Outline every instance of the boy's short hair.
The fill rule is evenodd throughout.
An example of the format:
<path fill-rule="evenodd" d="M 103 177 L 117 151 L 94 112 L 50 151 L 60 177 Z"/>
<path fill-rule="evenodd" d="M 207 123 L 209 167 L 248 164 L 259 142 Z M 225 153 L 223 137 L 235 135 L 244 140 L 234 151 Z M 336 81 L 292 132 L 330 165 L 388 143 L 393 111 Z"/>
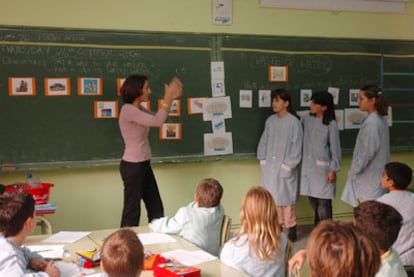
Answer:
<path fill-rule="evenodd" d="M 307 259 L 311 276 L 323 276 L 338 277 L 342 276 L 365 277 L 370 277 L 375 275 L 378 271 L 381 265 L 380 252 L 377 244 L 351 223 L 345 222 L 334 222 L 330 220 L 323 220 L 313 229 L 307 243 Z"/>
<path fill-rule="evenodd" d="M 412 169 L 407 165 L 403 163 L 397 162 L 390 162 L 385 165 L 385 170 L 388 177 L 394 181 L 394 187 L 397 189 L 406 189 L 409 185 L 411 183 L 412 177 Z"/>
<path fill-rule="evenodd" d="M 0 196 L 0 231 L 4 237 L 8 237 L 16 235 L 23 229 L 24 224 L 27 219 L 34 216 L 35 206 L 35 201 L 32 195 L 24 191 L 14 190 L 15 191 L 6 192 Z"/>
<path fill-rule="evenodd" d="M 103 269 L 108 275 L 110 277 L 121 277 L 130 276 L 132 277 L 139 276 L 143 268 L 144 254 L 143 246 L 135 232 L 130 229 L 121 229 L 111 234 L 104 242 L 101 251 L 100 256 Z"/>
<path fill-rule="evenodd" d="M 391 247 L 397 238 L 402 224 L 402 216 L 395 208 L 383 203 L 375 201 L 365 201 L 353 209 L 356 226 L 360 228 L 364 234 L 376 241 L 380 249 L 386 251 Z"/>
<path fill-rule="evenodd" d="M 223 193 L 223 189 L 220 183 L 216 180 L 212 178 L 207 178 L 200 181 L 197 187 L 198 202 L 198 206 L 201 207 L 214 207 L 219 205 Z"/>

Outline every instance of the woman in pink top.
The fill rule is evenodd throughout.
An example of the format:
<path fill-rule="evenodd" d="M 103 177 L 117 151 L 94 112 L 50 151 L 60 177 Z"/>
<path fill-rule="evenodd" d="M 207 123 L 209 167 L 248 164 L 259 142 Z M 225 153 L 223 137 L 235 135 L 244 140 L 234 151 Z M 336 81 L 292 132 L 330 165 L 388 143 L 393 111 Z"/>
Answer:
<path fill-rule="evenodd" d="M 124 104 L 122 107 L 119 118 L 119 124 L 125 147 L 124 153 L 120 165 L 120 172 L 124 185 L 124 205 L 122 214 L 121 227 L 130 226 L 138 226 L 140 219 L 140 204 L 142 199 L 146 207 L 148 215 L 148 222 L 155 218 L 163 217 L 164 213 L 162 201 L 159 193 L 158 188 L 150 163 L 151 155 L 151 150 L 148 139 L 149 127 L 160 127 L 165 121 L 168 115 L 172 101 L 182 95 L 183 86 L 180 80 L 174 77 L 168 85 L 164 84 L 164 93 L 163 104 L 160 110 L 155 114 L 145 109 L 141 104 L 146 101 L 151 93 L 148 78 L 142 75 L 131 75 L 126 79 L 121 88 L 121 94 Z"/>

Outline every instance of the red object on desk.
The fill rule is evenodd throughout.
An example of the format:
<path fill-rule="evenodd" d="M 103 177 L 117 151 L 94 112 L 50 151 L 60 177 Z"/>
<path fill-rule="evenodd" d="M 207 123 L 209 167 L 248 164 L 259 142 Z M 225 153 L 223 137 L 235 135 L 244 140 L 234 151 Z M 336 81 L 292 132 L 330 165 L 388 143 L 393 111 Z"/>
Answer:
<path fill-rule="evenodd" d="M 27 187 L 27 183 L 17 183 L 15 184 L 10 184 L 6 186 L 6 191 L 21 190 L 23 190 L 27 192 L 33 196 L 36 205 L 48 203 L 50 190 L 51 187 L 54 187 L 54 184 L 50 183 L 40 183 L 43 185 L 40 187 L 36 187 L 30 188 L 32 187 Z"/>
<path fill-rule="evenodd" d="M 173 262 L 168 262 L 166 263 L 158 264 L 154 265 L 153 272 L 155 277 L 181 277 L 179 276 L 188 277 L 200 277 L 201 275 L 201 270 L 198 268 L 184 265 L 179 263 Z"/>

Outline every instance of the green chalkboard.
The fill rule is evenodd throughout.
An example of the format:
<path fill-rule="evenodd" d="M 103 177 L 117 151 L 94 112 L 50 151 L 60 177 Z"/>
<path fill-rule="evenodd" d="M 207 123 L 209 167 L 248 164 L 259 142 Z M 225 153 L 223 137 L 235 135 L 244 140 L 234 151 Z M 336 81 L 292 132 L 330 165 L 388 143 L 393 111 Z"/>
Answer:
<path fill-rule="evenodd" d="M 28 29 L 0 28 L 0 35 L 0 103 L 1 107 L 0 112 L 0 164 L 11 163 L 99 160 L 120 158 L 123 150 L 123 143 L 120 133 L 117 119 L 94 119 L 94 100 L 118 100 L 121 108 L 122 102 L 117 93 L 117 78 L 124 78 L 133 73 L 146 74 L 149 78 L 153 93 L 150 100 L 152 110 L 157 110 L 157 100 L 163 96 L 163 84 L 176 75 L 185 83 L 185 93 L 194 96 L 209 96 L 212 37 L 208 36 L 185 34 L 159 34 L 51 29 Z M 202 134 L 205 128 L 200 115 L 188 116 L 184 97 L 182 103 L 182 115 L 178 117 L 169 117 L 168 122 L 179 122 L 184 125 L 182 141 L 158 141 L 158 129 L 151 130 L 150 138 L 155 156 L 202 154 Z M 9 96 L 8 77 L 35 77 L 36 96 Z M 71 96 L 45 96 L 44 79 L 52 77 L 70 77 Z M 77 77 L 100 77 L 103 81 L 103 92 L 101 96 L 79 96 L 77 92 Z"/>
<path fill-rule="evenodd" d="M 160 159 L 175 157 L 182 159 L 193 157 L 203 157 L 203 135 L 212 132 L 211 122 L 204 121 L 201 114 L 188 114 L 187 97 L 211 97 L 211 83 L 210 62 L 220 60 L 224 62 L 226 95 L 231 97 L 232 119 L 226 119 L 226 131 L 232 132 L 234 157 L 254 154 L 266 118 L 272 113 L 269 107 L 258 107 L 258 91 L 284 87 L 292 91 L 295 110 L 305 110 L 300 101 L 300 89 L 318 90 L 333 87 L 340 89 L 338 111 L 351 108 L 349 101 L 349 90 L 358 88 L 367 83 L 380 83 L 393 109 L 393 125 L 391 129 L 391 149 L 414 150 L 414 116 L 412 111 L 414 100 L 414 42 L 369 40 L 276 37 L 237 35 L 160 33 L 63 29 L 0 27 L 0 164 L 12 164 L 48 162 L 93 161 L 100 162 L 120 159 L 123 149 L 123 143 L 116 118 L 94 119 L 94 101 L 119 101 L 119 109 L 123 104 L 117 93 L 117 78 L 124 78 L 133 73 L 148 75 L 153 93 L 150 98 L 151 110 L 157 110 L 157 101 L 163 95 L 163 84 L 176 75 L 184 82 L 184 95 L 182 99 L 180 116 L 167 118 L 167 122 L 182 123 L 182 140 L 160 140 L 158 128 L 152 128 L 150 134 L 153 156 Z M 36 96 L 9 96 L 9 77 L 20 78 L 34 77 L 36 88 Z M 71 92 L 69 96 L 45 96 L 44 78 L 70 78 Z M 103 95 L 83 96 L 77 94 L 79 77 L 93 77 L 102 78 Z M 288 66 L 288 82 L 269 82 L 268 75 L 269 66 Z M 358 129 L 346 129 L 340 132 L 343 151 L 352 151 Z M 239 90 L 252 90 L 252 108 L 239 108 Z"/>
<path fill-rule="evenodd" d="M 229 125 L 237 142 L 234 146 L 235 152 L 255 152 L 256 146 L 252 141 L 257 142 L 263 129 L 265 119 L 269 114 L 269 108 L 258 108 L 258 91 L 281 87 L 289 89 L 293 96 L 293 105 L 296 111 L 305 111 L 309 109 L 301 104 L 301 89 L 325 90 L 331 87 L 339 89 L 339 96 L 336 110 L 343 111 L 342 120 L 345 129 L 340 132 L 342 152 L 351 152 L 354 146 L 358 129 L 347 129 L 345 122 L 348 109 L 359 109 L 349 102 L 349 90 L 359 88 L 366 84 L 378 84 L 382 86 L 386 97 L 392 108 L 392 127 L 390 128 L 391 146 L 393 150 L 412 150 L 414 146 L 414 89 L 414 42 L 367 40 L 343 39 L 301 38 L 250 36 L 224 36 L 220 38 L 221 57 L 226 67 L 226 89 L 231 93 L 236 93 L 241 89 L 253 90 L 253 109 L 248 109 L 235 114 Z M 268 75 L 268 66 L 288 66 L 288 82 L 269 82 Z M 384 78 L 385 70 L 392 72 L 402 72 L 398 79 Z M 233 106 L 239 105 L 237 96 L 232 98 Z"/>

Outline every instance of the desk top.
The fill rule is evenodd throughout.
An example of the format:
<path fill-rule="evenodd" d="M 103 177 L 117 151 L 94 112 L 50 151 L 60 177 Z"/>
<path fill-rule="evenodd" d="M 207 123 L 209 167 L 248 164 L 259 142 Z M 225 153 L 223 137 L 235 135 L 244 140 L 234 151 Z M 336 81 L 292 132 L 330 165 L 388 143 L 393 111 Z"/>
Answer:
<path fill-rule="evenodd" d="M 71 262 L 75 262 L 77 258 L 76 251 L 84 249 L 91 249 L 102 245 L 104 239 L 118 229 L 107 229 L 105 230 L 100 230 L 92 231 L 90 235 L 74 243 L 69 244 L 65 244 L 65 248 L 69 254 L 69 256 L 64 258 L 64 261 Z M 243 273 L 222 263 L 219 259 L 218 259 L 193 266 L 200 268 L 203 277 L 216 277 L 220 276 L 233 277 L 248 276 Z M 172 235 L 172 237 L 177 240 L 175 242 L 158 244 L 144 245 L 144 249 L 147 249 L 154 253 L 161 253 L 178 249 L 190 250 L 199 250 L 199 248 L 187 241 L 177 236 Z M 45 235 L 37 235 L 35 236 L 29 236 L 24 243 L 25 245 L 42 244 L 47 244 L 40 242 L 49 236 Z M 147 233 L 151 231 L 148 226 L 132 227 L 131 229 L 138 233 Z M 153 271 L 143 271 L 141 275 L 142 277 L 153 276 Z M 100 272 L 100 267 L 95 267 L 95 272 Z"/>

